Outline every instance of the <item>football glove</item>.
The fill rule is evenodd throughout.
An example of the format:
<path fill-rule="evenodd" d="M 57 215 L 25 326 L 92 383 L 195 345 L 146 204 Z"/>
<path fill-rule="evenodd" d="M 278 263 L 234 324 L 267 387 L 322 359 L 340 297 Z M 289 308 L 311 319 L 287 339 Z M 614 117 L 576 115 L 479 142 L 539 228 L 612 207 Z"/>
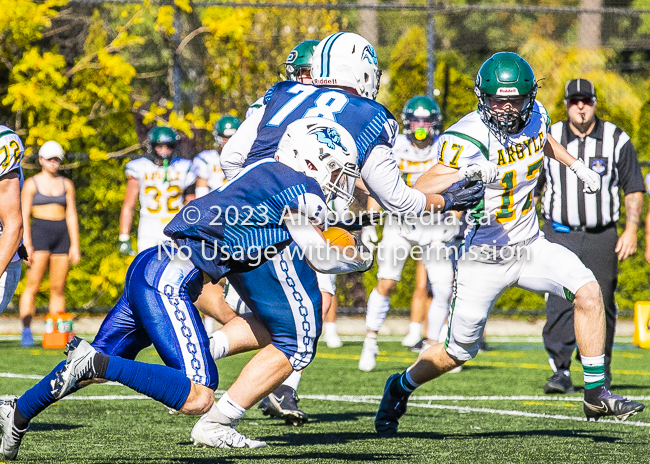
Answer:
<path fill-rule="evenodd" d="M 119 242 L 119 250 L 120 254 L 124 255 L 135 256 L 135 252 L 132 247 L 130 239 L 129 235 L 125 236 L 127 237 L 120 235 Z"/>
<path fill-rule="evenodd" d="M 354 234 L 355 242 L 357 250 L 360 255 L 364 260 L 363 268 L 357 272 L 365 272 L 373 267 L 374 261 L 374 257 L 373 250 L 369 248 L 364 244 L 363 239 Z M 368 227 L 373 227 L 374 230 L 374 226 L 365 226 Z M 375 246 L 373 243 L 373 247 Z"/>
<path fill-rule="evenodd" d="M 360 240 L 362 243 L 369 251 L 371 254 L 377 246 L 379 240 L 376 229 L 375 225 L 367 225 L 362 228 Z"/>
<path fill-rule="evenodd" d="M 473 164 L 459 168 L 459 179 L 469 181 L 481 181 L 485 183 L 491 183 L 496 180 L 498 173 L 498 165 L 487 160 L 482 159 Z"/>
<path fill-rule="evenodd" d="M 443 212 L 451 210 L 462 211 L 472 208 L 478 205 L 483 198 L 485 187 L 483 182 L 479 181 L 468 187 L 469 181 L 463 180 L 454 184 L 441 194 L 445 201 Z"/>
<path fill-rule="evenodd" d="M 582 160 L 577 160 L 569 167 L 584 184 L 583 192 L 590 194 L 595 193 L 599 191 L 601 187 L 601 176 L 597 173 L 586 166 Z"/>

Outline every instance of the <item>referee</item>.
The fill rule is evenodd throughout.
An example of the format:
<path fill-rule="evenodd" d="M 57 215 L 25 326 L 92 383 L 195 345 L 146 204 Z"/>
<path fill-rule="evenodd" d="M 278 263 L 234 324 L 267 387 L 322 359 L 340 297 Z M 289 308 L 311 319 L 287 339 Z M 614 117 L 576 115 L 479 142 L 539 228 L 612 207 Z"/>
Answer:
<path fill-rule="evenodd" d="M 610 368 L 617 313 L 614 295 L 617 285 L 618 263 L 637 251 L 637 231 L 643 204 L 644 181 L 630 137 L 613 124 L 595 116 L 597 100 L 593 83 L 585 79 L 572 79 L 565 85 L 565 101 L 568 119 L 551 125 L 550 134 L 565 147 L 571 155 L 584 161 L 587 166 L 601 176 L 602 188 L 597 194 L 584 194 L 582 183 L 573 172 L 555 160 L 544 157 L 544 168 L 535 192 L 538 198 L 542 193 L 542 213 L 545 219 L 542 230 L 549 241 L 563 245 L 575 253 L 594 274 L 601 287 L 604 301 L 606 322 L 605 369 L 605 388 L 611 387 L 611 373 Z M 544 344 L 550 357 L 549 361 L 555 372 L 544 388 L 545 393 L 568 393 L 574 391 L 569 372 L 571 358 L 576 344 L 573 317 L 573 306 L 569 301 L 549 294 L 547 301 L 547 320 L 543 332 Z M 626 216 L 625 230 L 619 238 L 616 225 L 620 213 L 620 187 L 624 192 Z"/>

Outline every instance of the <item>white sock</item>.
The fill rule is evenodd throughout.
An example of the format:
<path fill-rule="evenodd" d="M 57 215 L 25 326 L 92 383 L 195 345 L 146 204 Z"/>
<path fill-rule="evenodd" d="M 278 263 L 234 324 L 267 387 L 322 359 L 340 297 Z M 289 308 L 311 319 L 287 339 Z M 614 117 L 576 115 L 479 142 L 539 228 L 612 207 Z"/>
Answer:
<path fill-rule="evenodd" d="M 336 335 L 337 333 L 336 322 L 326 322 L 324 325 L 324 330 L 326 338 L 329 335 Z"/>
<path fill-rule="evenodd" d="M 215 362 L 222 358 L 226 357 L 229 352 L 229 343 L 226 335 L 220 329 L 219 331 L 213 332 L 210 336 L 210 352 Z"/>
<path fill-rule="evenodd" d="M 301 379 L 302 373 L 301 371 L 293 371 L 290 375 L 282 384 L 283 385 L 291 387 L 294 391 L 297 391 L 299 384 Z"/>
<path fill-rule="evenodd" d="M 243 416 L 246 410 L 231 399 L 226 391 L 213 408 L 208 413 L 208 418 L 217 422 L 227 425 L 238 422 Z M 224 423 L 224 418 L 226 418 L 230 422 Z"/>
<path fill-rule="evenodd" d="M 368 297 L 366 321 L 366 326 L 368 330 L 376 331 L 378 332 L 381 328 L 385 319 L 390 306 L 390 298 L 382 295 L 375 288 Z"/>
<path fill-rule="evenodd" d="M 210 335 L 214 332 L 214 319 L 209 316 L 204 316 L 204 323 L 205 329 L 207 334 Z"/>
<path fill-rule="evenodd" d="M 420 336 L 422 331 L 422 324 L 417 322 L 410 322 L 408 335 L 415 335 Z"/>

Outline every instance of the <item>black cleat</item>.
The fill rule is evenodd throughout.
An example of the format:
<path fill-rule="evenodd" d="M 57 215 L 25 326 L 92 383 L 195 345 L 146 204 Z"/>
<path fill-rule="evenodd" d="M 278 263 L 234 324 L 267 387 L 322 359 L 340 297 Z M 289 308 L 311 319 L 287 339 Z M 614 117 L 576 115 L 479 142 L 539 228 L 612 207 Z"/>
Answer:
<path fill-rule="evenodd" d="M 597 421 L 600 417 L 613 416 L 617 419 L 623 420 L 644 410 L 645 406 L 643 403 L 633 401 L 617 395 L 612 394 L 609 390 L 604 388 L 596 400 L 592 402 L 588 402 L 586 397 L 584 401 L 584 411 L 587 419 Z"/>
<path fill-rule="evenodd" d="M 549 380 L 543 387 L 546 394 L 558 393 L 562 394 L 575 392 L 570 376 L 565 375 L 563 372 L 557 371 L 553 375 Z"/>
<path fill-rule="evenodd" d="M 308 416 L 296 405 L 299 401 L 298 395 L 294 389 L 286 385 L 282 385 L 270 394 L 261 401 L 258 407 L 266 415 L 279 418 L 284 419 L 287 424 L 298 426 L 302 425 L 308 421 Z"/>
<path fill-rule="evenodd" d="M 375 418 L 375 429 L 380 437 L 393 437 L 397 435 L 399 420 L 406 412 L 409 395 L 403 396 L 398 396 L 391 393 L 391 385 L 398 381 L 401 374 L 397 373 L 392 375 L 388 378 L 385 386 L 384 393 Z"/>

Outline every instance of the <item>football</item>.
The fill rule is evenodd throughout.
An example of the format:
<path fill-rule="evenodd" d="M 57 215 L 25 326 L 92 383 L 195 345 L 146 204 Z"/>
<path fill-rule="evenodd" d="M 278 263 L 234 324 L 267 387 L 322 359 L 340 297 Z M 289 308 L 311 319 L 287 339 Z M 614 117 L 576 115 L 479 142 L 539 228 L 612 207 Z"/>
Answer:
<path fill-rule="evenodd" d="M 353 247 L 357 244 L 353 235 L 347 231 L 341 228 L 335 227 L 331 227 L 323 231 L 324 236 L 330 245 L 336 245 L 344 248 L 347 247 Z"/>

